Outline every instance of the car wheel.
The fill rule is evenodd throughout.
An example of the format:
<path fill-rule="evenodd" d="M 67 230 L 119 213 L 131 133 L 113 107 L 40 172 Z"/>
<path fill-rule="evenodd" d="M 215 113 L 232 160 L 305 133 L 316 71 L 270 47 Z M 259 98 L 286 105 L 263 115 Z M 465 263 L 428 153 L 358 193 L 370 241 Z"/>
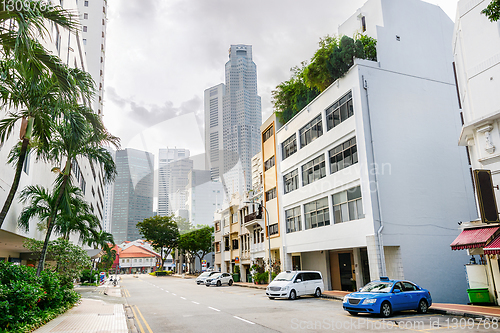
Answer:
<path fill-rule="evenodd" d="M 206 283 L 206 287 L 209 287 L 211 285 L 207 284 Z"/>
<path fill-rule="evenodd" d="M 220 288 L 221 284 L 221 281 L 219 281 L 221 280 L 217 281 L 217 286 L 219 286 Z"/>
<path fill-rule="evenodd" d="M 233 280 L 229 280 L 228 284 L 230 287 L 233 283 Z"/>
<path fill-rule="evenodd" d="M 392 313 L 392 308 L 389 302 L 386 301 L 382 303 L 380 311 L 380 315 L 385 318 L 390 317 Z"/>
<path fill-rule="evenodd" d="M 291 300 L 295 300 L 297 297 L 296 292 L 295 290 L 291 290 L 290 292 L 289 299 Z"/>
<path fill-rule="evenodd" d="M 418 313 L 420 313 L 424 314 L 428 312 L 428 304 L 426 300 L 425 299 L 421 299 L 423 300 L 420 300 L 417 310 Z"/>
<path fill-rule="evenodd" d="M 321 296 L 321 289 L 319 288 L 317 288 L 314 294 L 314 297 L 318 297 L 317 298 Z"/>
<path fill-rule="evenodd" d="M 355 316 L 359 315 L 358 314 L 358 312 L 348 311 L 350 315 Z"/>

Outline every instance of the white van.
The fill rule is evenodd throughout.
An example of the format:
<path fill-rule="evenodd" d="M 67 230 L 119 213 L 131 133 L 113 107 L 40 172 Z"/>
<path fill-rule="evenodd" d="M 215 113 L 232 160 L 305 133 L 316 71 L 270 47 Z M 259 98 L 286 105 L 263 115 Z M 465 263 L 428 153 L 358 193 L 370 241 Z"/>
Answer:
<path fill-rule="evenodd" d="M 286 271 L 278 274 L 275 278 L 268 286 L 266 290 L 266 295 L 271 299 L 279 297 L 286 297 L 292 300 L 296 299 L 298 296 L 307 295 L 313 295 L 318 298 L 324 290 L 324 284 L 322 278 L 321 272 L 317 271 Z"/>

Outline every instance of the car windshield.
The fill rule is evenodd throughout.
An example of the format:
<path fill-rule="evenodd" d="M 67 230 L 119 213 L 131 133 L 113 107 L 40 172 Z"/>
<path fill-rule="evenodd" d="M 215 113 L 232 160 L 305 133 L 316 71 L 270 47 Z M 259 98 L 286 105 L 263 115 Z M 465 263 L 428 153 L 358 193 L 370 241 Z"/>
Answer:
<path fill-rule="evenodd" d="M 393 285 L 393 282 L 385 282 L 377 281 L 375 282 L 371 282 L 365 286 L 359 291 L 364 292 L 385 293 L 391 292 L 390 291 Z"/>
<path fill-rule="evenodd" d="M 291 272 L 282 272 L 278 274 L 273 281 L 291 281 L 295 275 L 295 273 Z"/>
<path fill-rule="evenodd" d="M 217 278 L 221 276 L 223 274 L 220 273 L 216 273 L 218 274 L 215 274 L 209 277 L 213 278 Z"/>
<path fill-rule="evenodd" d="M 198 276 L 201 277 L 206 277 L 210 275 L 210 273 L 209 272 L 205 272 L 200 275 Z"/>

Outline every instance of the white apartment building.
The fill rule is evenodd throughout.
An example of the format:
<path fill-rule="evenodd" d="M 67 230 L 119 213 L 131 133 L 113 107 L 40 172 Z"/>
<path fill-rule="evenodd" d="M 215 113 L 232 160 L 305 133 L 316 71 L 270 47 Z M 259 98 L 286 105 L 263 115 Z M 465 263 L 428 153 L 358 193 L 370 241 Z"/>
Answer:
<path fill-rule="evenodd" d="M 457 91 L 459 98 L 459 103 L 462 113 L 462 128 L 459 137 L 459 145 L 467 147 L 470 159 L 471 169 L 490 170 L 493 186 L 500 185 L 500 153 L 498 149 L 500 145 L 500 43 L 500 22 L 490 22 L 486 16 L 480 12 L 491 2 L 484 0 L 467 1 L 462 0 L 458 2 L 453 39 L 453 51 L 457 82 Z M 498 290 L 500 290 L 500 270 L 499 266 L 500 244 L 500 223 L 482 223 L 482 218 L 474 221 L 464 220 L 460 227 L 463 231 L 452 244 L 452 249 L 475 256 L 473 262 L 478 263 L 465 266 L 470 288 L 488 288 L 491 302 L 498 303 Z M 493 190 L 496 200 L 496 207 L 500 206 L 498 190 Z M 463 236 L 469 236 L 468 242 L 463 245 Z M 475 237 L 470 236 L 474 232 L 480 233 Z M 476 193 L 480 192 L 476 187 Z M 494 205 L 494 201 L 489 204 Z"/>
<path fill-rule="evenodd" d="M 97 92 L 92 107 L 94 111 L 101 115 L 103 114 L 104 75 L 106 42 L 107 11 L 107 0 L 78 0 L 77 2 L 82 28 L 82 40 L 84 47 L 88 68 L 87 70 L 91 75 L 95 82 Z"/>
<path fill-rule="evenodd" d="M 112 217 L 113 198 L 114 194 L 114 183 L 109 183 L 104 186 L 104 198 L 103 217 L 102 226 L 104 231 L 111 233 Z M 116 157 L 116 151 L 108 146 L 107 150 L 112 156 L 114 161 L 116 160 L 115 155 Z"/>
<path fill-rule="evenodd" d="M 357 59 L 346 75 L 336 81 L 276 133 L 279 189 L 281 225 L 285 255 L 284 268 L 314 269 L 322 272 L 327 290 L 355 290 L 371 280 L 384 276 L 409 279 L 430 290 L 435 302 L 461 303 L 466 301 L 466 283 L 462 266 L 467 260 L 466 254 L 449 250 L 458 222 L 474 219 L 476 215 L 472 187 L 465 149 L 456 145 L 461 125 L 452 65 L 452 51 L 449 42 L 453 32 L 453 22 L 438 6 L 416 0 L 369 0 L 338 28 L 338 36 L 362 33 L 377 39 L 377 62 Z"/>
<path fill-rule="evenodd" d="M 18 201 L 18 193 L 28 185 L 40 185 L 52 190 L 55 174 L 50 170 L 55 166 L 42 162 L 38 162 L 31 156 L 27 156 L 17 193 L 13 203 L 0 230 L 0 260 L 25 263 L 23 253 L 28 251 L 23 248 L 23 242 L 27 237 L 42 240 L 45 236 L 45 230 L 38 230 L 37 221 L 32 220 L 28 233 L 17 227 L 17 221 L 23 207 Z M 77 68 L 88 71 L 87 59 L 81 33 L 71 34 L 57 26 L 49 23 L 47 29 L 50 36 L 41 41 L 45 47 L 70 67 Z M 73 163 L 72 175 L 74 176 L 74 184 L 78 185 L 83 191 L 85 200 L 89 203 L 94 213 L 102 223 L 103 219 L 104 197 L 104 184 L 101 170 L 97 168 L 92 168 L 87 160 L 79 160 Z M 0 147 L 0 201 L 2 206 L 4 203 L 14 179 L 15 167 L 7 164 L 8 156 L 11 149 L 18 141 L 18 135 L 20 128 L 20 123 L 15 126 L 14 133 L 4 145 Z M 63 8 L 78 14 L 77 0 L 68 0 L 63 2 Z M 8 110 L 2 109 L 0 113 L 0 118 L 3 118 Z M 51 1 L 58 5 L 60 1 Z M 76 243 L 78 238 L 71 239 Z M 89 56 L 93 54 L 87 52 Z"/>
<path fill-rule="evenodd" d="M 186 187 L 187 197 L 186 203 L 185 205 L 188 212 L 188 220 L 194 225 L 211 225 L 213 222 L 214 213 L 222 207 L 223 199 L 223 188 L 221 183 L 213 181 L 212 182 L 210 170 L 192 170 L 188 175 L 188 183 Z"/>

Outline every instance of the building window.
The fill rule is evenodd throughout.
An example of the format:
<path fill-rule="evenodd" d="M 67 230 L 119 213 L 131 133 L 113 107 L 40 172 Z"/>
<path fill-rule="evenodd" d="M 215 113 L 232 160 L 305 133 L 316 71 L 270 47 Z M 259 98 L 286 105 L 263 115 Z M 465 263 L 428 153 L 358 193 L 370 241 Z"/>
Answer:
<path fill-rule="evenodd" d="M 305 217 L 305 230 L 309 229 L 323 226 L 330 225 L 329 214 L 329 210 L 328 197 L 326 197 L 304 205 Z"/>
<path fill-rule="evenodd" d="M 87 7 L 88 7 L 89 1 L 84 1 L 84 6 Z"/>
<path fill-rule="evenodd" d="M 215 223 L 215 232 L 219 232 L 220 230 L 220 221 L 219 221 Z"/>
<path fill-rule="evenodd" d="M 322 129 L 322 123 L 321 114 L 320 114 L 306 125 L 299 131 L 300 137 L 300 147 L 302 148 L 313 141 L 319 137 L 323 134 Z"/>
<path fill-rule="evenodd" d="M 237 250 L 238 248 L 238 239 L 233 239 L 232 242 L 232 248 L 233 250 Z"/>
<path fill-rule="evenodd" d="M 268 191 L 266 191 L 266 201 L 269 201 L 275 198 L 276 198 L 276 187 Z"/>
<path fill-rule="evenodd" d="M 282 144 L 283 160 L 295 153 L 297 150 L 296 136 L 294 133 L 292 136 L 285 140 Z"/>
<path fill-rule="evenodd" d="M 238 221 L 238 219 L 237 214 L 233 214 L 232 217 L 232 223 L 237 223 Z"/>
<path fill-rule="evenodd" d="M 225 237 L 225 251 L 229 251 L 230 250 L 230 246 L 229 239 L 228 237 Z"/>
<path fill-rule="evenodd" d="M 327 129 L 328 131 L 353 115 L 353 111 L 352 92 L 349 92 L 326 109 L 326 113 Z"/>
<path fill-rule="evenodd" d="M 339 223 L 359 219 L 364 218 L 360 186 L 355 187 L 333 195 L 333 207 L 334 223 Z"/>
<path fill-rule="evenodd" d="M 88 31 L 88 27 L 87 26 L 83 26 L 83 32 L 87 32 Z"/>
<path fill-rule="evenodd" d="M 329 151 L 330 165 L 330 169 L 331 173 L 334 173 L 358 162 L 358 158 L 356 142 L 356 138 L 355 137 L 337 146 Z"/>
<path fill-rule="evenodd" d="M 217 97 L 210 99 L 210 107 L 209 105 L 210 111 L 210 119 L 209 117 L 210 124 L 210 128 L 218 126 L 218 114 L 219 116 L 218 110 L 219 112 L 218 103 L 218 97 Z"/>
<path fill-rule="evenodd" d="M 263 142 L 267 141 L 273 134 L 273 126 L 271 125 L 268 129 L 264 131 L 262 139 L 263 139 Z"/>
<path fill-rule="evenodd" d="M 84 19 L 88 19 L 88 13 L 84 13 Z"/>
<path fill-rule="evenodd" d="M 284 192 L 285 194 L 290 192 L 298 188 L 298 170 L 296 169 L 286 174 L 285 174 L 283 178 L 284 182 Z"/>
<path fill-rule="evenodd" d="M 302 166 L 302 174 L 303 186 L 307 185 L 326 176 L 325 162 L 325 158 L 323 154 L 313 160 L 309 162 Z"/>
<path fill-rule="evenodd" d="M 220 242 L 216 242 L 215 245 L 215 251 L 218 253 L 220 253 Z"/>
<path fill-rule="evenodd" d="M 87 43 L 87 39 L 83 39 L 83 44 L 86 45 Z"/>
<path fill-rule="evenodd" d="M 264 171 L 267 171 L 268 170 L 275 165 L 275 158 L 273 155 L 271 158 L 266 161 L 265 160 L 264 167 Z"/>
<path fill-rule="evenodd" d="M 276 223 L 272 225 L 269 225 L 269 234 L 270 236 L 275 235 L 279 233 L 278 223 Z"/>
<path fill-rule="evenodd" d="M 285 211 L 286 225 L 286 232 L 289 233 L 299 231 L 301 231 L 301 213 L 300 206 Z"/>
<path fill-rule="evenodd" d="M 362 16 L 361 19 L 361 28 L 362 32 L 365 32 L 366 30 L 366 21 L 365 16 Z"/>

